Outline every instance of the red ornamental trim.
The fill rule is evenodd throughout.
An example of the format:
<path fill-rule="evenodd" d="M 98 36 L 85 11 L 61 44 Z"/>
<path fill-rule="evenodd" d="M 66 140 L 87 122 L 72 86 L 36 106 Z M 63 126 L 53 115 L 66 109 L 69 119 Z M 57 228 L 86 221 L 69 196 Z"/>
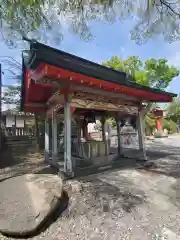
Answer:
<path fill-rule="evenodd" d="M 101 79 L 97 79 L 80 74 L 76 73 L 49 65 L 42 63 L 38 67 L 35 71 L 31 73 L 31 77 L 35 80 L 39 80 L 43 78 L 43 77 L 47 77 L 53 79 L 57 79 L 59 82 L 62 79 L 68 82 L 72 81 L 90 86 L 94 86 L 98 89 L 100 88 L 111 92 L 115 92 L 124 93 L 130 96 L 135 96 L 141 98 L 139 99 L 158 101 L 171 101 L 172 97 L 161 94 L 157 94 L 146 90 L 137 89 L 125 86 L 120 85 L 115 83 L 110 83 L 105 81 Z"/>

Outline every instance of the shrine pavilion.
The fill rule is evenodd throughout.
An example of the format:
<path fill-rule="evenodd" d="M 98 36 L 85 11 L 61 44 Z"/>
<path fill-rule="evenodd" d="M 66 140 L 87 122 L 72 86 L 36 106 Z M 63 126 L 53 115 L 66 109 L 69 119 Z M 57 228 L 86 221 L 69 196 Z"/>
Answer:
<path fill-rule="evenodd" d="M 44 148 L 45 162 L 59 168 L 59 170 L 73 177 L 77 167 L 87 167 L 93 164 L 100 166 L 111 163 L 115 161 L 121 161 L 121 129 L 126 118 L 133 127 L 137 133 L 139 157 L 146 160 L 146 153 L 144 144 L 143 123 L 143 119 L 142 112 L 144 108 L 143 102 L 171 102 L 176 95 L 174 94 L 136 84 L 128 73 L 117 71 L 56 49 L 47 46 L 35 41 L 28 40 L 30 45 L 28 56 L 22 55 L 23 72 L 21 104 L 22 111 L 36 114 L 44 116 L 45 120 L 45 143 Z M 112 117 L 116 120 L 117 132 L 117 149 L 113 152 L 109 144 L 106 121 L 108 117 Z M 93 123 L 97 120 L 101 120 L 102 126 L 102 139 L 98 141 L 93 139 L 88 133 L 87 128 L 88 123 Z"/>

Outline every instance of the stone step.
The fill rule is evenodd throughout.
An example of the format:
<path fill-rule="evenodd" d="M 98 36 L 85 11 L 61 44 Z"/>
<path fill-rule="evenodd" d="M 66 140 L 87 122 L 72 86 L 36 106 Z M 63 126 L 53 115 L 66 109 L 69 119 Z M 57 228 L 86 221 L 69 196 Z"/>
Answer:
<path fill-rule="evenodd" d="M 30 148 L 34 148 L 37 146 L 33 146 L 31 145 L 32 146 L 18 147 L 11 147 L 9 146 L 6 148 L 13 151 L 18 149 L 21 150 L 25 150 Z"/>
<path fill-rule="evenodd" d="M 23 141 L 21 142 L 26 141 L 36 141 L 36 139 L 34 138 L 30 139 L 32 138 L 27 139 L 25 138 L 19 139 L 18 137 L 17 139 L 5 138 L 5 141 L 8 142 L 19 142 Z"/>
<path fill-rule="evenodd" d="M 36 144 L 31 144 L 33 143 L 29 144 L 15 144 L 17 145 L 14 144 L 10 145 L 6 144 L 6 146 L 11 148 L 18 147 L 16 148 L 20 147 L 18 148 L 24 148 L 30 146 L 36 146 Z"/>
<path fill-rule="evenodd" d="M 6 143 L 7 146 L 22 146 L 23 147 L 29 145 L 35 145 L 37 144 L 32 142 L 28 142 L 26 143 Z"/>
<path fill-rule="evenodd" d="M 30 142 L 28 143 L 15 143 L 17 144 L 11 143 L 5 143 L 6 146 L 11 146 L 9 147 L 13 146 L 11 147 L 15 146 L 19 146 L 24 147 L 31 145 L 36 145 L 36 143 L 32 143 Z"/>
<path fill-rule="evenodd" d="M 36 140 L 30 140 L 16 141 L 11 141 L 7 140 L 9 141 L 5 141 L 5 143 L 10 143 L 8 144 L 12 143 L 13 144 L 26 143 L 36 142 Z"/>
<path fill-rule="evenodd" d="M 36 140 L 36 138 L 32 137 L 5 137 L 5 141 L 27 141 Z"/>
<path fill-rule="evenodd" d="M 33 146 L 28 146 L 30 147 L 22 148 L 8 148 L 8 150 L 12 152 L 21 151 L 26 151 L 30 149 L 34 149 L 37 147 Z"/>
<path fill-rule="evenodd" d="M 8 149 L 13 151 L 16 150 L 26 150 L 31 148 L 35 148 L 36 146 L 36 142 L 22 142 L 16 143 L 10 142 L 12 143 L 6 143 L 6 148 L 8 148 Z"/>

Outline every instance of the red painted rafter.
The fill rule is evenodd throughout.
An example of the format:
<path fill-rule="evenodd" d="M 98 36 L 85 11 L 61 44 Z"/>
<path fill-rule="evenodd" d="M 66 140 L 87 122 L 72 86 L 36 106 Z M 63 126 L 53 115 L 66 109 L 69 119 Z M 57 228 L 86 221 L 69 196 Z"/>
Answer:
<path fill-rule="evenodd" d="M 112 100 L 116 100 L 112 102 L 116 102 L 117 99 L 121 99 L 122 104 L 127 105 L 134 106 L 138 106 L 140 105 L 140 101 L 138 99 L 131 97 L 130 96 L 128 100 L 128 97 L 122 94 L 117 93 L 113 93 L 112 97 L 111 95 L 110 97 L 109 92 L 105 91 L 103 91 L 103 92 L 97 89 L 96 91 L 91 87 L 90 87 L 87 85 L 82 87 L 83 86 L 79 84 L 75 84 L 71 83 L 70 85 L 65 82 L 57 83 L 54 82 L 58 80 L 53 80 L 53 82 L 51 84 L 46 81 L 45 81 L 46 83 L 43 82 L 43 79 L 41 83 L 40 81 L 37 83 L 42 85 L 42 88 L 46 86 L 47 83 L 48 87 L 54 88 L 55 85 L 57 87 L 61 90 L 57 90 L 56 94 L 51 96 L 49 100 L 48 99 L 47 104 L 54 101 L 55 97 L 56 96 L 58 92 L 58 95 L 63 94 L 66 92 L 70 94 L 73 93 L 77 92 L 78 93 L 82 92 L 83 93 L 92 94 L 100 96 L 104 98 L 109 98 Z M 123 97 L 125 96 L 126 98 L 124 99 Z M 50 79 L 49 80 L 50 82 Z"/>
<path fill-rule="evenodd" d="M 41 63 L 37 69 L 35 71 L 31 72 L 31 77 L 35 80 L 39 80 L 45 77 L 47 77 L 55 79 L 59 81 L 63 80 L 62 79 L 68 83 L 72 82 L 80 84 L 85 85 L 92 86 L 98 89 L 107 90 L 111 93 L 117 92 L 118 93 L 123 93 L 129 96 L 135 96 L 139 98 L 139 99 L 157 101 L 171 101 L 171 97 L 166 95 L 153 93 L 146 90 L 137 89 L 121 85 L 114 83 L 105 82 L 104 80 L 95 79 L 91 77 L 85 76 L 84 75 L 68 71 L 68 70 L 61 69 L 54 66 L 49 65 L 42 63 Z"/>
<path fill-rule="evenodd" d="M 172 97 L 170 96 L 159 93 L 154 93 L 147 90 L 143 90 L 129 87 L 121 85 L 114 83 L 107 82 L 103 80 L 90 77 L 86 76 L 63 69 L 58 68 L 44 63 L 41 63 L 36 70 L 32 71 L 26 68 L 25 94 L 25 99 L 24 103 L 26 104 L 29 100 L 29 91 L 31 96 L 31 97 L 36 96 L 36 100 L 38 99 L 38 95 L 43 95 L 38 93 L 45 91 L 45 88 L 51 89 L 52 92 L 52 88 L 56 89 L 60 89 L 61 93 L 63 93 L 66 91 L 79 91 L 86 92 L 87 87 L 88 88 L 93 90 L 95 94 L 100 95 L 101 90 L 108 95 L 107 97 L 111 96 L 115 98 L 120 94 L 119 98 L 125 98 L 125 101 L 132 102 L 135 106 L 142 100 L 152 101 L 159 102 L 168 102 L 172 101 Z M 37 88 L 40 90 L 35 91 L 35 86 L 31 87 L 32 82 L 34 84 L 42 85 L 42 88 Z M 33 106 L 26 106 L 25 109 L 29 109 L 33 110 Z M 34 111 L 38 109 L 34 107 Z"/>
<path fill-rule="evenodd" d="M 125 97 L 124 101 L 130 102 L 134 105 L 136 105 L 140 103 L 138 102 L 142 100 L 140 99 L 138 99 L 137 96 L 128 96 L 127 94 L 119 92 L 114 92 L 106 91 L 102 89 L 94 88 L 88 84 L 83 84 L 83 85 L 79 83 L 74 83 L 74 81 L 69 82 L 64 80 L 62 81 L 51 79 L 46 77 L 43 79 L 36 82 L 43 87 L 54 88 L 59 89 L 57 88 L 61 89 L 61 93 L 64 92 L 65 89 L 68 89 L 69 92 L 78 91 L 82 92 L 86 92 L 88 93 L 91 88 L 92 90 L 92 92 L 97 92 L 98 95 L 100 95 L 104 96 L 105 93 L 108 94 L 108 98 L 109 96 L 109 94 L 112 94 L 112 96 L 110 95 L 112 98 L 116 98 L 116 97 L 120 98 L 124 98 Z M 147 96 L 142 99 L 147 100 L 148 100 Z M 105 91 L 102 93 L 100 93 L 100 90 Z"/>

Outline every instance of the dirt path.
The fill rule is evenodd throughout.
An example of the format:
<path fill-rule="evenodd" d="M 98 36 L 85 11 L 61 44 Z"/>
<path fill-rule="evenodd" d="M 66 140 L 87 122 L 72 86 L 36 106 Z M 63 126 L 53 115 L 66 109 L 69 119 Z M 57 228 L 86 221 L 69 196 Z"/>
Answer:
<path fill-rule="evenodd" d="M 24 174 L 27 173 L 37 171 L 44 167 L 43 158 L 43 157 L 42 153 L 36 153 L 28 150 L 14 154 L 10 151 L 12 150 L 8 150 L 2 154 L 0 158 L 0 181 L 6 178 Z"/>
<path fill-rule="evenodd" d="M 180 169 L 179 165 L 180 157 L 180 137 L 158 140 L 148 144 L 148 148 L 151 159 L 157 164 L 156 168 L 149 170 L 131 169 L 111 171 L 82 178 L 78 180 L 82 185 L 82 191 L 75 193 L 70 197 L 69 206 L 63 214 L 47 229 L 38 236 L 31 238 L 35 240 L 46 239 L 77 240 L 75 239 L 84 240 L 94 239 L 103 240 L 117 240 L 121 239 L 134 240 L 161 240 L 163 239 L 178 240 L 180 235 Z M 34 164 L 33 162 L 30 168 L 27 162 L 27 169 L 33 169 Z M 35 157 L 35 167 L 37 164 L 37 157 Z M 20 164 L 20 169 L 24 169 Z"/>

